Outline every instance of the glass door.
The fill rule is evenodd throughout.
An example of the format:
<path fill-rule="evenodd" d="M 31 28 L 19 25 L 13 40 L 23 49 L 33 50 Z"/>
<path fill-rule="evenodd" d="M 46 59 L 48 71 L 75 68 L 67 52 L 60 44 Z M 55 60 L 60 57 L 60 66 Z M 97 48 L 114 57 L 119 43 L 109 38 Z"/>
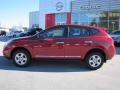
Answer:
<path fill-rule="evenodd" d="M 120 12 L 109 12 L 109 16 L 108 14 L 109 18 L 109 28 L 110 32 L 114 31 L 115 30 L 119 30 L 120 25 L 119 27 L 120 23 Z"/>

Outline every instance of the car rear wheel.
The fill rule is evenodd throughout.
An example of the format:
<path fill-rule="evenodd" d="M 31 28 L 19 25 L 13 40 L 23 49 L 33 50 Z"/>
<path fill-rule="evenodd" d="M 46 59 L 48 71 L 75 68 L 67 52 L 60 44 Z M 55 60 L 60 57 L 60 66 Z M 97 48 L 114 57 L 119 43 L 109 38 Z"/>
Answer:
<path fill-rule="evenodd" d="M 86 58 L 86 63 L 88 68 L 92 70 L 96 70 L 102 67 L 103 64 L 105 60 L 104 56 L 100 53 L 98 52 L 93 52 L 89 54 L 88 54 Z"/>
<path fill-rule="evenodd" d="M 13 61 L 13 63 L 17 66 L 21 67 L 25 67 L 29 65 L 31 61 L 31 59 L 30 55 L 27 51 L 23 50 L 18 50 L 14 52 L 12 57 Z"/>

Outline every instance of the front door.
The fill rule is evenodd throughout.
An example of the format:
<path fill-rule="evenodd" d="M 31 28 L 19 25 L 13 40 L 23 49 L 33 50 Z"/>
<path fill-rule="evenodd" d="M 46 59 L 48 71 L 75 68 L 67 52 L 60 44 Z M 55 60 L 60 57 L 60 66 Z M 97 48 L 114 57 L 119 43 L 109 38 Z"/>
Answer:
<path fill-rule="evenodd" d="M 45 37 L 43 38 L 38 38 L 40 39 L 36 41 L 36 45 L 34 45 L 35 57 L 42 58 L 64 58 L 64 42 L 65 32 L 65 28 L 63 27 L 58 27 L 54 28 L 47 30 L 39 35 L 41 36 L 39 37 Z"/>

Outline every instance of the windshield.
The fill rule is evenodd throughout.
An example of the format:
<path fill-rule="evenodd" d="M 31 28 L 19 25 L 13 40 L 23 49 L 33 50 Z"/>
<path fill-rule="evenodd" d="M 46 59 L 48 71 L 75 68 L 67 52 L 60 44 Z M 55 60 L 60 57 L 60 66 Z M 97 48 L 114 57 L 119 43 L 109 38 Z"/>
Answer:
<path fill-rule="evenodd" d="M 36 34 L 36 30 L 34 29 L 28 29 L 24 34 L 28 35 L 32 35 Z"/>
<path fill-rule="evenodd" d="M 33 31 L 33 29 L 28 29 L 26 33 L 29 33 Z"/>
<path fill-rule="evenodd" d="M 116 35 L 120 35 L 120 31 L 113 31 L 115 32 L 110 33 L 114 35 L 115 34 Z"/>
<path fill-rule="evenodd" d="M 46 31 L 47 30 L 44 30 L 40 31 L 40 32 L 35 34 L 34 36 L 40 35 Z"/>

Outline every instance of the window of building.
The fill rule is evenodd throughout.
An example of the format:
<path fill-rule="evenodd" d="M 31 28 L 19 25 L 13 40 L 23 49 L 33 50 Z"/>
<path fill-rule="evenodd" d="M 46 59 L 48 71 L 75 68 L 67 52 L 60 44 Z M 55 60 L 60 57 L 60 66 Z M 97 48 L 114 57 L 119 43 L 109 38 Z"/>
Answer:
<path fill-rule="evenodd" d="M 71 21 L 72 19 L 72 24 L 79 24 L 79 18 L 78 20 L 79 16 L 79 13 L 72 13 L 71 17 L 72 15 Z"/>
<path fill-rule="evenodd" d="M 57 25 L 61 25 L 66 24 L 67 20 L 67 14 L 65 13 L 61 13 L 63 14 L 56 14 L 55 17 L 55 24 Z"/>
<path fill-rule="evenodd" d="M 98 26 L 99 18 L 99 13 L 95 12 L 81 12 L 77 13 L 72 13 L 72 24 L 77 24 L 84 25 L 97 26 Z"/>
<path fill-rule="evenodd" d="M 73 11 L 72 16 L 72 24 L 88 25 L 91 26 L 99 27 L 103 27 L 107 28 L 109 32 L 111 32 L 115 30 L 120 30 L 120 11 L 105 11 L 101 12 L 103 11 L 93 12 L 85 12 L 81 11 L 81 12 L 74 13 Z"/>

